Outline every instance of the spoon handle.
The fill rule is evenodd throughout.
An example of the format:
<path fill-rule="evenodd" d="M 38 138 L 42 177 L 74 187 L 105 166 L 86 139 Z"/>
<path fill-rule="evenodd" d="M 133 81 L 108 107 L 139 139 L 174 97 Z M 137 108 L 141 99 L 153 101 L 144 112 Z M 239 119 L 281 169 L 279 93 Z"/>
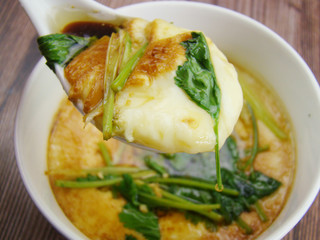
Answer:
<path fill-rule="evenodd" d="M 124 21 L 130 18 L 119 14 L 114 10 L 93 0 L 19 0 L 21 4 L 27 13 L 32 22 L 36 29 L 39 35 L 46 35 L 51 33 L 55 33 L 60 31 L 62 27 L 71 22 L 76 21 L 82 20 L 99 21 L 106 21 L 113 24 L 120 24 Z"/>

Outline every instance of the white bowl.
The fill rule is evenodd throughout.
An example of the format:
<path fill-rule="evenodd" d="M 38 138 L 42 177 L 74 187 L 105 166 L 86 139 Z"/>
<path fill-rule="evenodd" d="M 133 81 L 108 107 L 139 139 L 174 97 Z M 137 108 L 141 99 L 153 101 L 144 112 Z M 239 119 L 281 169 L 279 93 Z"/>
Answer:
<path fill-rule="evenodd" d="M 301 57 L 283 39 L 263 25 L 247 17 L 236 12 L 212 5 L 188 2 L 150 2 L 120 8 L 119 12 L 127 15 L 138 16 L 150 20 L 161 18 L 171 22 L 178 26 L 202 31 L 209 36 L 226 55 L 235 63 L 239 63 L 251 71 L 262 76 L 281 98 L 291 117 L 295 132 L 297 149 L 297 166 L 295 182 L 286 205 L 278 218 L 258 239 L 262 240 L 271 239 L 271 240 L 280 239 L 294 227 L 311 205 L 319 191 L 320 183 L 320 149 L 318 145 L 320 141 L 320 95 L 319 86 L 311 71 Z M 52 72 L 45 65 L 43 58 L 37 65 L 29 78 L 22 97 L 16 120 L 15 133 L 15 148 L 18 165 L 25 185 L 30 195 L 38 207 L 48 220 L 64 235 L 69 239 L 87 239 L 84 235 L 71 224 L 59 207 L 51 191 L 48 180 L 44 173 L 46 169 L 46 159 L 47 141 L 53 117 L 56 111 L 61 98 L 64 94 L 62 88 Z"/>

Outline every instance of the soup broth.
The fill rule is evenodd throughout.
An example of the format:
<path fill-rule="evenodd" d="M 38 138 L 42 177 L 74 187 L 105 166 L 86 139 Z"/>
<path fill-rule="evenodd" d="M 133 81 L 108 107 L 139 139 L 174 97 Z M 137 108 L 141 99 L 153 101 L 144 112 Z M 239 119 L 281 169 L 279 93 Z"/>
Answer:
<path fill-rule="evenodd" d="M 97 168 L 106 166 L 98 145 L 102 139 L 102 134 L 91 124 L 84 125 L 82 116 L 70 102 L 64 99 L 54 119 L 48 142 L 48 177 L 55 197 L 63 212 L 76 227 L 90 239 L 124 239 L 130 235 L 138 239 L 145 239 L 140 233 L 125 227 L 119 219 L 119 214 L 127 201 L 120 195 L 116 196 L 111 187 L 91 188 L 64 188 L 56 186 L 55 181 L 61 179 L 71 179 L 77 175 L 81 175 L 81 169 Z M 240 81 L 249 85 L 253 92 L 258 92 L 260 100 L 269 111 L 284 136 L 280 137 L 275 134 L 265 122 L 259 118 L 259 114 L 255 111 L 257 120 L 259 151 L 253 162 L 253 168 L 258 171 L 281 182 L 281 186 L 272 194 L 259 200 L 258 201 L 267 218 L 263 222 L 255 209 L 243 212 L 240 216 L 252 229 L 252 233 L 248 234 L 234 221 L 229 224 L 218 224 L 210 227 L 210 221 L 201 221 L 197 222 L 186 216 L 183 211 L 161 209 L 156 212 L 159 220 L 161 239 L 255 239 L 275 220 L 284 206 L 294 179 L 295 165 L 295 150 L 292 131 L 288 117 L 278 97 L 266 86 L 260 81 L 241 68 L 237 68 Z M 213 159 L 215 153 L 205 153 L 193 155 L 185 154 L 168 155 L 157 154 L 129 146 L 114 139 L 103 142 L 107 147 L 112 158 L 112 165 L 144 168 L 144 157 L 150 156 L 165 167 L 170 175 L 185 175 L 200 179 L 207 179 L 214 178 L 215 168 Z M 240 159 L 248 159 L 248 149 L 252 149 L 254 134 L 248 108 L 244 106 L 239 120 L 235 127 L 232 136 L 236 141 L 238 147 Z M 220 159 L 222 168 L 230 170 L 234 168 L 234 164 L 226 145 L 222 146 Z"/>

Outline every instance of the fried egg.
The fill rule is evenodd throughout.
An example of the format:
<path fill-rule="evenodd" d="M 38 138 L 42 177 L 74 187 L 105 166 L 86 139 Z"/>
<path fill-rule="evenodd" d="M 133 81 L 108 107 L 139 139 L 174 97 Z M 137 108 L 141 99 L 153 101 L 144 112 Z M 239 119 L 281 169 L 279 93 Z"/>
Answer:
<path fill-rule="evenodd" d="M 215 122 L 209 114 L 195 103 L 183 90 L 175 84 L 176 69 L 186 61 L 185 50 L 180 43 L 191 38 L 191 31 L 176 26 L 163 20 L 157 19 L 150 22 L 140 19 L 133 19 L 123 26 L 131 37 L 133 51 L 139 49 L 146 41 L 150 44 L 129 77 L 123 89 L 116 94 L 114 106 L 113 128 L 113 134 L 128 141 L 156 149 L 161 152 L 171 153 L 180 152 L 193 153 L 213 151 L 217 140 L 214 131 Z M 107 50 L 108 40 L 99 39 L 94 45 L 77 56 L 65 69 L 65 74 L 71 85 L 69 98 L 74 101 L 83 101 L 83 109 L 85 113 L 97 106 L 103 95 L 103 76 L 106 54 L 97 54 Z M 226 139 L 231 133 L 237 121 L 242 108 L 243 100 L 242 91 L 237 78 L 237 73 L 234 67 L 210 39 L 206 37 L 213 65 L 221 93 L 221 101 L 218 132 L 220 146 L 222 146 Z M 90 54 L 94 57 L 100 57 L 100 61 L 94 60 L 94 65 L 90 65 Z M 96 116 L 95 125 L 101 128 L 101 116 Z M 95 79 L 100 82 L 91 81 Z"/>

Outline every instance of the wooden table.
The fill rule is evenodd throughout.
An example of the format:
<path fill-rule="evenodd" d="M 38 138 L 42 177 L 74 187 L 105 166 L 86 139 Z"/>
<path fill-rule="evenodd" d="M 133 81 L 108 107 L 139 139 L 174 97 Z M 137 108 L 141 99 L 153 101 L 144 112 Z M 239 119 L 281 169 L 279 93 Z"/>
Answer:
<path fill-rule="evenodd" d="M 53 228 L 36 207 L 27 193 L 22 181 L 16 164 L 14 150 L 14 124 L 16 112 L 23 89 L 28 76 L 37 62 L 41 58 L 36 43 L 37 34 L 27 16 L 17 0 L 0 0 L 0 116 L 0 205 L 0 239 L 8 240 L 15 239 L 66 239 Z M 320 0 L 208 0 L 203 2 L 218 5 L 235 10 L 256 19 L 276 32 L 292 45 L 305 60 L 319 81 L 320 77 Z M 319 218 L 320 206 L 320 199 L 319 194 L 315 201 L 310 209 L 300 222 L 284 239 L 289 240 L 320 240 L 320 222 Z M 138 0 L 117 1 L 105 0 L 99 0 L 105 4 L 113 8 L 144 1 Z"/>

